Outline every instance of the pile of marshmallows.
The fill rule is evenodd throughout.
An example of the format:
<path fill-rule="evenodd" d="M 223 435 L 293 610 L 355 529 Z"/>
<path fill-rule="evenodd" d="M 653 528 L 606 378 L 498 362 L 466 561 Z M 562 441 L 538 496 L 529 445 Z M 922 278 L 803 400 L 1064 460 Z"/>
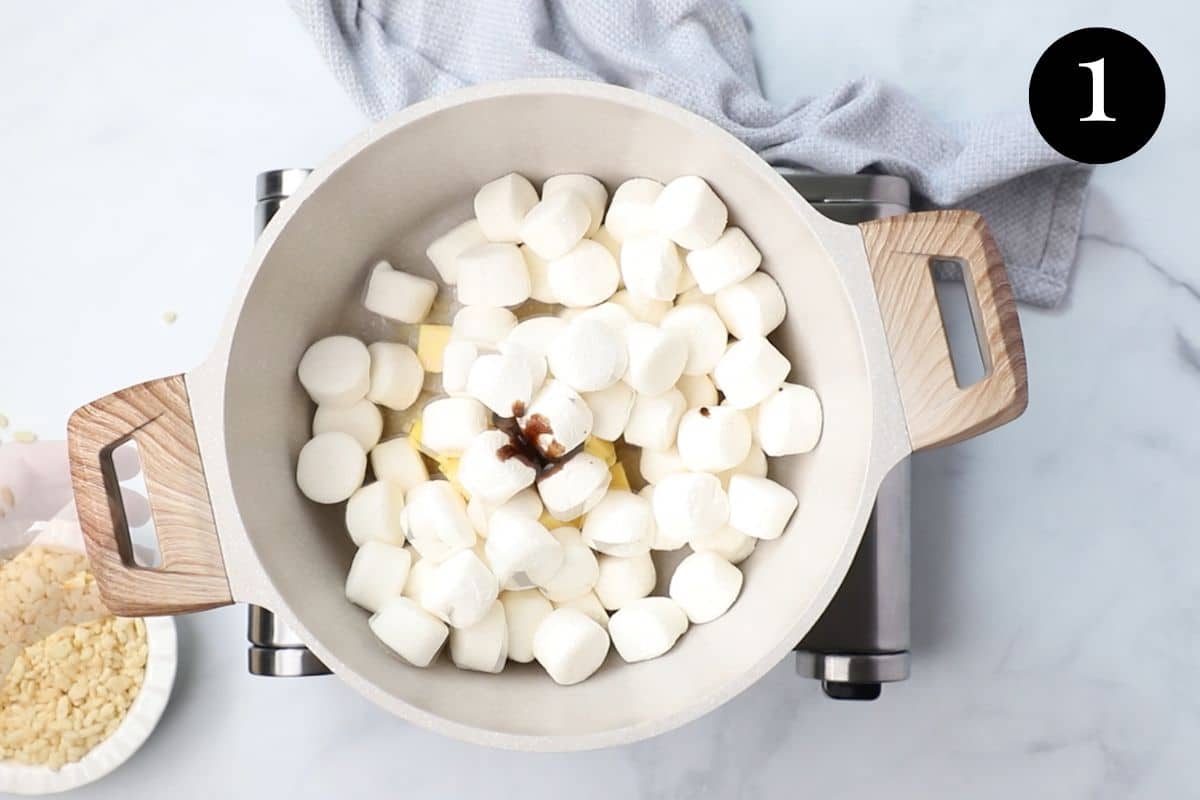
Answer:
<path fill-rule="evenodd" d="M 792 365 L 766 338 L 785 318 L 785 299 L 772 277 L 758 270 L 762 255 L 741 229 L 727 226 L 727 207 L 704 180 L 689 175 L 664 184 L 645 178 L 628 179 L 609 199 L 604 184 L 585 174 L 558 175 L 544 182 L 541 198 L 526 178 L 512 173 L 481 187 L 474 200 L 475 216 L 431 243 L 426 255 L 462 305 L 445 337 L 421 324 L 418 347 L 335 336 L 314 343 L 299 362 L 299 379 L 317 405 L 312 437 L 298 456 L 297 481 L 305 496 L 319 503 L 346 502 L 346 528 L 359 549 L 346 582 L 347 598 L 371 612 L 369 627 L 381 641 L 415 666 L 428 666 L 449 638 L 450 658 L 461 668 L 499 673 L 508 661 L 538 661 L 560 685 L 581 682 L 601 667 L 611 643 L 627 663 L 658 657 L 671 649 L 690 624 L 711 622 L 731 608 L 743 585 L 739 564 L 760 540 L 780 537 L 798 503 L 791 491 L 767 478 L 767 457 L 809 452 L 821 436 L 821 406 L 813 390 L 785 382 Z M 407 324 L 423 323 L 438 293 L 438 283 L 394 269 L 383 261 L 371 273 L 364 303 L 370 311 Z M 416 403 L 428 371 L 441 371 L 444 396 L 426 403 L 411 435 L 381 442 L 380 406 L 401 411 Z M 684 548 L 692 549 L 673 571 L 667 597 L 650 597 L 658 579 L 651 552 Z M 621 438 L 639 448 L 644 490 L 632 492 L 611 443 Z M 511 310 L 530 301 L 565 306 L 562 312 L 519 320 Z M 431 480 L 423 453 L 433 459 L 442 478 Z M 368 459 L 376 480 L 363 486 Z"/>

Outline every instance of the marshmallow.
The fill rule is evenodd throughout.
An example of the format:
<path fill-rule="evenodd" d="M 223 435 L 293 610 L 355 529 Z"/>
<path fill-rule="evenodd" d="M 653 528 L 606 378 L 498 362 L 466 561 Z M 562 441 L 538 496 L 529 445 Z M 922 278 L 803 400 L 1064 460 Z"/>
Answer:
<path fill-rule="evenodd" d="M 739 227 L 728 227 L 711 246 L 693 250 L 687 255 L 686 262 L 696 279 L 698 287 L 706 294 L 713 294 L 719 290 L 739 282 L 757 270 L 762 260 L 761 253 Z"/>
<path fill-rule="evenodd" d="M 474 530 L 466 513 L 465 502 L 446 480 L 431 480 L 417 485 L 408 491 L 404 512 L 404 517 L 408 539 L 424 560 L 440 563 L 458 551 L 472 547 L 476 539 Z"/>
<path fill-rule="evenodd" d="M 320 504 L 333 504 L 346 500 L 362 485 L 366 468 L 366 454 L 356 440 L 348 434 L 336 430 L 318 435 L 308 441 L 301 449 L 297 459 L 296 478 L 298 488 L 309 499 Z"/>
<path fill-rule="evenodd" d="M 762 448 L 757 443 L 752 442 L 746 457 L 740 463 L 729 469 L 716 473 L 727 491 L 729 479 L 735 474 L 744 474 L 756 477 L 766 477 L 768 473 L 768 465 L 766 456 Z"/>
<path fill-rule="evenodd" d="M 624 337 L 608 325 L 595 319 L 589 319 L 582 315 L 570 321 L 558 339 L 551 344 L 548 353 L 548 366 L 555 377 L 577 391 L 586 392 L 602 390 L 616 383 L 626 371 L 628 364 L 628 353 Z"/>
<path fill-rule="evenodd" d="M 482 355 L 475 360 L 470 369 L 467 382 L 467 394 L 478 400 L 500 417 L 515 417 L 519 411 L 527 407 L 532 398 L 533 388 L 532 360 L 515 353 L 506 353 Z"/>
<path fill-rule="evenodd" d="M 549 282 L 549 261 L 541 257 L 526 245 L 521 245 L 519 249 L 525 262 L 530 278 L 531 291 L 530 295 L 532 299 L 542 303 L 552 304 L 557 302 Z"/>
<path fill-rule="evenodd" d="M 304 353 L 298 365 L 299 381 L 317 405 L 351 406 L 365 397 L 370 387 L 370 375 L 371 357 L 367 347 L 360 341 L 350 336 L 330 336 L 313 343 Z"/>
<path fill-rule="evenodd" d="M 444 284 L 452 286 L 456 283 L 458 274 L 457 259 L 464 251 L 488 242 L 479 221 L 473 218 L 456 226 L 432 242 L 426 250 L 426 256 L 434 266 Z"/>
<path fill-rule="evenodd" d="M 727 208 L 705 180 L 696 176 L 681 176 L 669 182 L 655 201 L 655 213 L 659 228 L 679 246 L 692 250 L 708 247 L 714 244 L 725 229 L 728 218 Z"/>
<path fill-rule="evenodd" d="M 556 468 L 546 471 L 538 481 L 538 491 L 547 512 L 555 519 L 565 523 L 574 520 L 591 510 L 600 502 L 609 488 L 612 476 L 607 464 L 592 454 L 579 452 L 562 461 Z"/>
<path fill-rule="evenodd" d="M 613 614 L 609 621 L 609 632 L 615 649 L 626 663 L 633 663 L 658 657 L 670 650 L 688 627 L 688 616 L 674 599 L 665 597 L 647 597 L 629 603 Z"/>
<path fill-rule="evenodd" d="M 487 537 L 490 517 L 500 509 L 539 520 L 543 512 L 543 504 L 535 488 L 527 488 L 518 492 L 509 499 L 498 505 L 487 502 L 474 493 L 467 504 L 467 514 L 477 534 L 483 538 Z"/>
<path fill-rule="evenodd" d="M 369 311 L 400 322 L 411 324 L 420 323 L 426 318 L 438 292 L 438 284 L 434 281 L 394 269 L 385 261 L 380 261 L 374 267 L 369 278 L 364 301 L 364 305 Z"/>
<path fill-rule="evenodd" d="M 532 485 L 537 475 L 537 470 L 522 458 L 511 452 L 513 448 L 509 435 L 499 430 L 482 431 L 473 438 L 459 461 L 457 479 L 472 497 L 478 496 L 485 502 L 497 505 L 504 503 L 520 491 Z"/>
<path fill-rule="evenodd" d="M 659 324 L 672 307 L 671 302 L 657 300 L 639 295 L 632 294 L 627 290 L 623 289 L 612 296 L 611 301 L 627 309 L 635 319 L 652 324 Z"/>
<path fill-rule="evenodd" d="M 460 395 L 466 393 L 467 385 L 470 369 L 474 362 L 479 356 L 479 351 L 476 345 L 469 341 L 450 341 L 443 352 L 442 388 L 449 395 Z"/>
<path fill-rule="evenodd" d="M 711 373 L 725 352 L 728 341 L 728 332 L 716 311 L 709 304 L 691 303 L 673 309 L 666 314 L 661 324 L 662 328 L 679 332 L 686 337 L 688 344 L 688 358 L 683 372 L 690 375 Z"/>
<path fill-rule="evenodd" d="M 740 282 L 718 290 L 714 298 L 716 310 L 730 332 L 737 338 L 765 337 L 781 324 L 786 314 L 786 304 L 781 290 L 772 277 L 762 271 L 756 271 Z"/>
<path fill-rule="evenodd" d="M 405 344 L 386 342 L 375 342 L 368 347 L 371 358 L 370 373 L 370 387 L 367 397 L 370 401 L 401 412 L 413 405 L 423 388 L 425 372 L 415 351 Z"/>
<path fill-rule="evenodd" d="M 373 472 L 378 480 L 398 485 L 403 491 L 407 492 L 418 484 L 428 480 L 428 471 L 424 461 L 408 437 L 398 437 L 381 443 L 373 448 L 370 453 L 370 461 Z"/>
<path fill-rule="evenodd" d="M 778 389 L 784 382 L 791 369 L 791 364 L 766 338 L 755 337 L 740 340 L 731 345 L 716 365 L 713 374 L 715 384 L 725 394 L 725 403 L 733 408 L 745 409 L 758 404 Z"/>
<path fill-rule="evenodd" d="M 398 547 L 404 546 L 405 535 L 401 522 L 401 513 L 404 507 L 404 488 L 401 484 L 379 480 L 360 488 L 349 498 L 345 511 L 345 522 L 348 533 L 356 545 L 361 547 L 370 541 L 379 541 Z"/>
<path fill-rule="evenodd" d="M 407 579 L 411 565 L 411 555 L 404 548 L 378 541 L 367 541 L 356 553 L 346 580 L 345 593 L 349 601 L 371 612 L 377 612 L 389 598 L 400 596 Z"/>
<path fill-rule="evenodd" d="M 588 514 L 583 526 L 582 535 L 585 542 L 593 549 L 612 556 L 628 557 L 646 554 L 654 537 L 654 516 L 650 504 L 645 499 L 625 490 L 613 490 L 608 492 Z"/>
<path fill-rule="evenodd" d="M 655 204 L 664 187 L 660 182 L 646 178 L 632 178 L 621 184 L 613 194 L 604 223 L 610 235 L 618 241 L 623 242 L 634 236 L 655 231 L 657 227 Z"/>
<path fill-rule="evenodd" d="M 714 552 L 696 552 L 686 558 L 676 567 L 669 584 L 669 595 L 683 610 L 692 624 L 703 624 L 716 619 L 724 614 L 737 599 L 743 584 L 743 576 L 741 570 Z"/>
<path fill-rule="evenodd" d="M 718 472 L 735 467 L 748 456 L 752 443 L 751 426 L 749 420 L 739 410 L 726 406 L 713 406 L 688 410 L 679 423 L 676 446 L 687 469 L 697 472 Z"/>
<path fill-rule="evenodd" d="M 529 299 L 532 288 L 531 280 L 525 260 L 515 244 L 490 243 L 471 248 L 458 257 L 457 298 L 462 305 L 502 306 L 517 306 Z"/>
<path fill-rule="evenodd" d="M 597 231 L 589 236 L 592 240 L 604 246 L 610 253 L 613 257 L 615 262 L 619 264 L 621 244 L 609 231 L 606 226 L 601 225 Z"/>
<path fill-rule="evenodd" d="M 644 480 L 650 484 L 656 484 L 668 475 L 688 471 L 676 448 L 658 450 L 642 447 L 640 454 L 639 470 Z"/>
<path fill-rule="evenodd" d="M 369 620 L 368 625 L 378 639 L 415 667 L 427 667 L 437 655 L 447 638 L 449 630 L 443 622 L 419 606 L 411 599 L 402 596 L 390 598 Z"/>
<path fill-rule="evenodd" d="M 538 202 L 537 191 L 527 179 L 516 173 L 511 173 L 486 184 L 475 194 L 474 205 L 475 215 L 486 238 L 492 242 L 519 242 L 521 227 L 526 215 Z"/>
<path fill-rule="evenodd" d="M 620 258 L 621 274 L 629 293 L 662 301 L 672 301 L 675 297 L 680 274 L 684 268 L 679 248 L 663 234 L 649 233 L 627 238 L 622 244 Z"/>
<path fill-rule="evenodd" d="M 609 618 L 608 614 L 593 590 L 567 601 L 552 604 L 557 608 L 572 608 L 580 611 L 595 621 L 603 628 L 607 629 Z"/>
<path fill-rule="evenodd" d="M 535 634 L 543 621 L 554 609 L 551 603 L 539 591 L 531 589 L 523 591 L 505 591 L 500 594 L 500 601 L 504 607 L 508 636 L 508 659 L 520 663 L 529 663 L 534 659 L 533 644 Z"/>
<path fill-rule="evenodd" d="M 350 434 L 364 450 L 368 451 L 378 443 L 383 429 L 383 420 L 379 409 L 365 398 L 351 405 L 345 406 L 334 406 L 324 405 L 318 406 L 313 418 L 312 431 L 313 435 L 334 431 L 339 431 Z"/>
<path fill-rule="evenodd" d="M 581 310 L 573 319 L 585 319 L 598 321 L 605 324 L 616 333 L 624 335 L 631 324 L 636 320 L 627 308 L 611 301 L 590 308 Z"/>
<path fill-rule="evenodd" d="M 471 397 L 449 397 L 435 400 L 427 404 L 422 411 L 421 423 L 422 445 L 440 456 L 461 456 L 475 435 L 489 428 L 490 413 L 479 401 Z"/>
<path fill-rule="evenodd" d="M 503 606 L 498 599 L 479 622 L 467 627 L 452 628 L 449 633 L 449 649 L 452 662 L 461 669 L 493 673 L 501 673 L 506 663 L 508 651 L 508 630 Z"/>
<path fill-rule="evenodd" d="M 674 525 L 660 526 L 656 523 L 654 536 L 651 543 L 651 549 L 659 551 L 673 551 L 681 548 L 689 542 L 688 538 L 684 529 Z M 654 484 L 647 484 L 637 493 L 653 506 Z"/>
<path fill-rule="evenodd" d="M 768 540 L 779 538 L 798 504 L 796 496 L 787 488 L 767 478 L 760 478 L 742 474 L 730 477 L 728 494 L 730 511 L 728 524 L 737 531 L 756 538 Z"/>
<path fill-rule="evenodd" d="M 689 357 L 688 339 L 677 330 L 659 328 L 648 323 L 638 322 L 630 325 L 626 332 L 628 351 L 628 365 L 624 380 L 640 394 L 649 395 L 661 394 L 672 388 L 681 376 Z"/>
<path fill-rule="evenodd" d="M 565 329 L 567 321 L 555 316 L 540 316 L 523 320 L 514 327 L 508 334 L 506 340 L 523 346 L 531 353 L 545 357 L 551 343 L 557 339 Z"/>
<path fill-rule="evenodd" d="M 458 311 L 453 319 L 451 337 L 453 341 L 465 341 L 473 343 L 478 347 L 495 348 L 517 327 L 517 317 L 508 309 L 482 305 L 477 306 L 465 306 Z"/>
<path fill-rule="evenodd" d="M 593 418 L 591 410 L 582 397 L 563 381 L 551 380 L 546 383 L 534 397 L 526 413 L 519 421 L 527 436 L 532 435 L 534 445 L 545 456 L 552 459 L 560 458 L 583 443 L 593 429 Z"/>
<path fill-rule="evenodd" d="M 532 646 L 534 656 L 555 682 L 561 685 L 572 685 L 589 678 L 603 663 L 609 650 L 609 638 L 604 628 L 581 611 L 571 608 L 560 608 L 551 612 L 537 629 Z"/>
<path fill-rule="evenodd" d="M 682 394 L 676 389 L 671 389 L 659 395 L 637 394 L 624 434 L 625 440 L 629 444 L 655 450 L 665 450 L 674 445 L 678 424 L 685 410 L 685 401 Z"/>
<path fill-rule="evenodd" d="M 677 473 L 664 478 L 656 484 L 652 497 L 652 507 L 656 524 L 671 531 L 672 537 L 688 539 L 709 534 L 725 526 L 730 516 L 730 502 L 717 477 L 706 473 Z"/>
<path fill-rule="evenodd" d="M 526 214 L 521 227 L 521 239 L 533 252 L 547 260 L 561 257 L 583 238 L 590 228 L 592 217 L 587 203 L 580 194 L 570 191 L 561 191 L 545 197 Z"/>
<path fill-rule="evenodd" d="M 715 300 L 713 295 L 705 294 L 695 285 L 693 276 L 692 283 L 693 285 L 684 290 L 680 291 L 675 301 L 675 307 L 696 303 L 708 305 L 715 309 Z M 690 270 L 686 270 L 687 274 L 691 275 Z"/>
<path fill-rule="evenodd" d="M 498 598 L 499 590 L 497 578 L 471 549 L 464 549 L 457 552 L 435 567 L 425 579 L 419 604 L 454 628 L 464 628 L 472 626 L 484 618 Z"/>
<path fill-rule="evenodd" d="M 692 550 L 696 552 L 711 552 L 732 564 L 739 564 L 753 552 L 758 540 L 736 530 L 729 526 L 725 526 L 719 530 L 702 536 L 692 538 L 688 543 Z"/>
<path fill-rule="evenodd" d="M 438 563 L 434 560 L 420 558 L 420 553 L 410 546 L 404 549 L 409 553 L 411 558 L 411 565 L 408 575 L 401 594 L 419 604 L 426 580 Z"/>
<path fill-rule="evenodd" d="M 717 390 L 711 379 L 706 375 L 682 375 L 676 385 L 685 398 L 685 405 L 689 409 L 718 404 L 718 395 Z"/>
<path fill-rule="evenodd" d="M 556 603 L 573 599 L 591 592 L 599 577 L 599 570 L 596 556 L 583 540 L 578 530 L 572 527 L 561 527 L 551 533 L 563 547 L 563 562 L 558 571 L 541 588 L 544 595 L 550 600 Z"/>
<path fill-rule="evenodd" d="M 516 513 L 498 510 L 489 520 L 489 533 L 485 546 L 487 557 L 504 590 L 519 590 L 545 585 L 561 568 L 564 558 L 563 547 L 546 528 L 537 521 Z"/>
<path fill-rule="evenodd" d="M 766 455 L 779 456 L 807 453 L 816 446 L 820 438 L 823 420 L 821 403 L 817 394 L 811 388 L 796 384 L 784 383 L 780 389 L 763 400 L 759 406 L 755 421 L 757 436 Z"/>
<path fill-rule="evenodd" d="M 542 196 L 543 202 L 559 193 L 572 192 L 578 195 L 585 204 L 589 212 L 590 220 L 586 235 L 594 238 L 600 228 L 604 215 L 608 197 L 608 193 L 603 183 L 591 176 L 583 174 L 560 174 L 547 179 L 542 185 Z"/>
<path fill-rule="evenodd" d="M 608 555 L 598 556 L 599 575 L 594 590 L 602 605 L 609 610 L 617 610 L 636 600 L 648 596 L 653 589 L 657 580 L 656 572 L 653 560 L 647 551 L 638 555 L 625 558 Z"/>
<path fill-rule="evenodd" d="M 593 413 L 593 435 L 602 440 L 615 441 L 623 434 L 631 412 L 635 397 L 635 391 L 621 380 L 605 389 L 594 392 L 585 392 L 581 395 Z"/>
<path fill-rule="evenodd" d="M 565 254 L 550 261 L 548 269 L 548 279 L 551 291 L 557 302 L 569 307 L 587 307 L 599 304 L 612 296 L 617 289 L 620 279 L 620 272 L 612 255 L 604 246 L 594 241 L 585 239 L 581 241 Z"/>

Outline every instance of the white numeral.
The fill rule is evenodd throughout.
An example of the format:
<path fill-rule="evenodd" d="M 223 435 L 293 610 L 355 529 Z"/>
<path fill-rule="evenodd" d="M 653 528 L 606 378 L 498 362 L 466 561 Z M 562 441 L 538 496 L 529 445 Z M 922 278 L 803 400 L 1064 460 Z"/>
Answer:
<path fill-rule="evenodd" d="M 1108 116 L 1104 111 L 1105 75 L 1104 58 L 1095 61 L 1077 64 L 1078 66 L 1089 70 L 1092 75 L 1092 109 L 1090 115 L 1080 118 L 1080 121 L 1117 121 L 1112 117 Z"/>

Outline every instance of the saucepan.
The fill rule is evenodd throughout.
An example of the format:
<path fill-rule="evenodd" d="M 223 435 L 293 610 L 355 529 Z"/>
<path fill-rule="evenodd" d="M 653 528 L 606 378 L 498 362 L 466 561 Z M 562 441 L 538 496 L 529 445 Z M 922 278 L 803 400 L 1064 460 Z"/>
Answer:
<path fill-rule="evenodd" d="M 583 749 L 631 742 L 679 726 L 735 696 L 784 658 L 817 620 L 850 567 L 882 477 L 910 452 L 963 440 L 1015 418 L 1027 404 L 1026 369 L 1017 314 L 1002 259 L 981 217 L 967 210 L 916 213 L 851 226 L 828 221 L 804 201 L 767 163 L 720 128 L 670 103 L 629 90 L 590 82 L 535 80 L 482 85 L 417 104 L 372 127 L 319 168 L 281 209 L 259 238 L 212 356 L 195 370 L 124 389 L 77 410 L 69 424 L 73 485 L 95 575 L 110 610 L 133 616 L 180 614 L 244 601 L 271 609 L 343 680 L 391 713 L 441 733 L 488 745 L 531 750 Z M 295 376 L 296 364 L 309 342 L 337 332 L 384 338 L 356 311 L 369 266 L 382 257 L 404 269 L 436 277 L 423 252 L 433 238 L 469 216 L 476 187 L 513 170 L 539 181 L 562 171 L 595 174 L 612 189 L 625 178 L 702 175 L 764 254 L 764 265 L 785 292 L 789 314 L 772 339 L 795 365 L 791 379 L 815 387 L 824 401 L 825 427 L 819 446 L 810 454 L 775 460 L 771 477 L 793 489 L 800 502 L 787 533 L 745 561 L 745 589 L 728 615 L 690 631 L 667 657 L 627 666 L 616 655 L 592 679 L 570 687 L 557 686 L 535 665 L 512 665 L 498 676 L 465 672 L 443 663 L 421 671 L 401 662 L 370 634 L 363 611 L 344 599 L 343 581 L 354 550 L 337 509 L 307 502 L 294 485 L 295 456 L 310 434 L 311 405 Z M 986 371 L 969 387 L 957 383 L 929 269 L 935 259 L 961 262 Z M 110 458 L 113 449 L 131 439 L 138 444 L 163 563 L 148 569 L 134 563 Z"/>

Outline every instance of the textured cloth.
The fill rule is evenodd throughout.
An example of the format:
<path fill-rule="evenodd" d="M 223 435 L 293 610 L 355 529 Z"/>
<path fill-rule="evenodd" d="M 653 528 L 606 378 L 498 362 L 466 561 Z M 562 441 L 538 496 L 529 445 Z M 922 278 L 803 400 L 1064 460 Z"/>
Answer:
<path fill-rule="evenodd" d="M 948 128 L 932 122 L 913 98 L 892 87 L 865 78 L 782 108 L 766 100 L 759 87 L 747 24 L 732 0 L 291 0 L 337 78 L 367 115 L 375 120 L 429 96 L 481 81 L 536 77 L 603 80 L 660 96 L 720 124 L 773 164 L 803 166 L 831 174 L 871 171 L 908 178 L 922 206 L 975 208 L 986 217 L 1000 245 L 1018 298 L 1038 305 L 1055 306 L 1065 294 L 1080 227 L 1089 169 L 1063 159 L 1040 138 L 1026 112 L 1000 115 Z"/>

